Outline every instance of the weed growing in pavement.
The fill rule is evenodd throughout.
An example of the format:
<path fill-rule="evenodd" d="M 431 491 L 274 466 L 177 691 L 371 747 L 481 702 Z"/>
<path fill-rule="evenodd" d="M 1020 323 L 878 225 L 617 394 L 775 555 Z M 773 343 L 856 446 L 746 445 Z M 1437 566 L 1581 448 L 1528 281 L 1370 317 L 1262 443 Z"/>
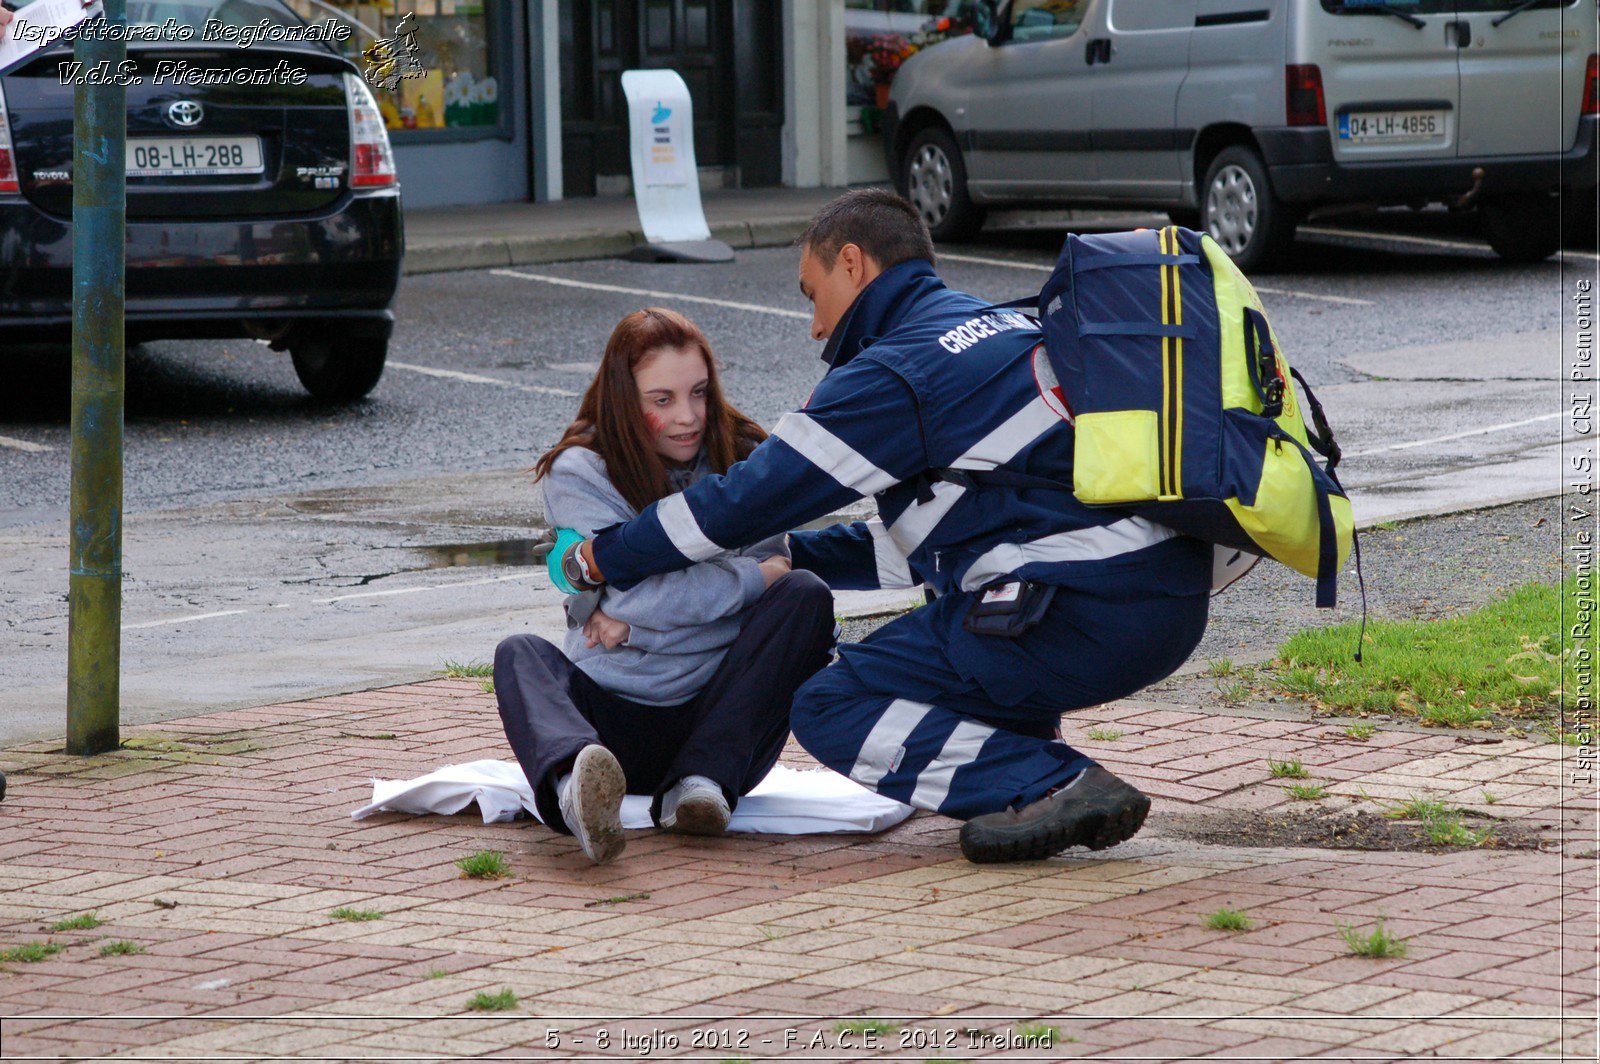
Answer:
<path fill-rule="evenodd" d="M 86 930 L 99 927 L 102 922 L 95 911 L 60 920 L 50 927 L 51 932 L 62 932 L 72 930 Z"/>
<path fill-rule="evenodd" d="M 900 1025 L 873 1018 L 864 1018 L 837 1022 L 835 1026 L 835 1033 L 855 1035 L 875 1034 L 880 1035 L 892 1033 L 899 1029 Z"/>
<path fill-rule="evenodd" d="M 1493 600 L 1481 608 L 1455 617 L 1420 621 L 1375 621 L 1368 625 L 1362 665 L 1355 664 L 1350 650 L 1359 631 L 1354 622 L 1295 634 L 1279 648 L 1271 683 L 1279 690 L 1330 712 L 1388 712 L 1408 715 L 1432 724 L 1455 727 L 1478 725 L 1496 718 L 1535 719 L 1549 726 L 1559 722 L 1562 692 L 1577 690 L 1576 659 L 1562 655 L 1561 641 L 1550 634 L 1560 630 L 1561 603 L 1576 595 L 1576 577 L 1561 584 L 1527 584 Z"/>
<path fill-rule="evenodd" d="M 1020 1039 L 1029 1045 L 1041 1048 L 1051 1048 L 1060 1038 L 1060 1032 L 1056 1027 L 1041 1023 L 1025 1023 L 1016 1025 L 1015 1030 Z"/>
<path fill-rule="evenodd" d="M 41 961 L 66 949 L 64 945 L 52 942 L 29 942 L 0 952 L 0 963 L 31 963 Z"/>
<path fill-rule="evenodd" d="M 483 680 L 479 685 L 480 689 L 481 690 L 486 693 L 495 693 L 495 684 L 493 679 Z"/>
<path fill-rule="evenodd" d="M 1229 676 L 1233 671 L 1233 664 L 1229 658 L 1222 658 L 1209 661 L 1203 675 L 1215 678 Z"/>
<path fill-rule="evenodd" d="M 1121 731 L 1113 728 L 1097 727 L 1090 727 L 1085 734 L 1091 740 L 1108 742 L 1120 740 L 1125 734 Z"/>
<path fill-rule="evenodd" d="M 441 669 L 447 678 L 469 678 L 492 677 L 493 673 L 493 664 L 479 661 L 463 663 L 450 660 L 445 660 L 442 664 Z"/>
<path fill-rule="evenodd" d="M 1457 813 L 1424 822 L 1424 828 L 1431 842 L 1436 845 L 1472 848 L 1478 847 L 1491 838 L 1493 834 L 1493 827 L 1480 830 L 1472 828 L 1462 822 L 1461 814 Z"/>
<path fill-rule="evenodd" d="M 1424 821 L 1440 818 L 1461 811 L 1442 800 L 1418 796 L 1391 804 L 1377 803 L 1383 806 L 1383 815 L 1391 819 L 1406 819 Z"/>
<path fill-rule="evenodd" d="M 1378 958 L 1401 957 L 1406 955 L 1407 947 L 1405 942 L 1391 935 L 1384 927 L 1383 918 L 1379 917 L 1373 930 L 1365 934 L 1358 932 L 1353 926 L 1337 925 L 1339 932 L 1353 955 Z"/>
<path fill-rule="evenodd" d="M 1292 758 L 1284 761 L 1278 761 L 1268 757 L 1267 764 L 1272 778 L 1288 778 L 1297 779 L 1306 778 L 1309 774 L 1300 761 Z"/>
<path fill-rule="evenodd" d="M 1203 921 L 1204 926 L 1211 930 L 1234 931 L 1248 930 L 1254 925 L 1244 911 L 1224 907 L 1206 916 Z"/>
<path fill-rule="evenodd" d="M 101 947 L 99 954 L 102 957 L 143 954 L 146 948 L 137 943 L 123 940 L 109 943 Z"/>
<path fill-rule="evenodd" d="M 519 1004 L 518 996 L 509 988 L 505 988 L 493 995 L 483 991 L 476 994 L 467 1002 L 467 1009 L 474 1011 L 508 1011 L 516 1009 Z"/>
<path fill-rule="evenodd" d="M 1392 531 L 1398 528 L 1398 522 L 1389 520 L 1374 523 L 1370 528 L 1375 531 Z"/>
<path fill-rule="evenodd" d="M 1233 704 L 1239 704 L 1249 701 L 1253 692 L 1253 687 L 1247 682 L 1242 681 L 1228 684 L 1216 684 L 1217 695 L 1226 703 Z"/>
<path fill-rule="evenodd" d="M 1498 797 L 1489 791 L 1484 790 L 1481 792 L 1483 800 L 1486 804 L 1494 804 L 1500 801 Z"/>
<path fill-rule="evenodd" d="M 1293 798 L 1299 800 L 1312 801 L 1319 800 L 1325 796 L 1326 785 L 1292 784 L 1285 788 L 1288 794 Z"/>
<path fill-rule="evenodd" d="M 331 911 L 329 915 L 334 919 L 351 922 L 362 922 L 378 920 L 383 918 L 385 914 L 376 910 L 364 910 L 347 907 L 340 907 Z"/>
<path fill-rule="evenodd" d="M 452 973 L 443 969 L 434 968 L 429 971 L 425 977 L 429 980 L 436 980 L 449 977 Z"/>
<path fill-rule="evenodd" d="M 1481 846 L 1494 835 L 1493 827 L 1477 831 L 1463 822 L 1465 810 L 1438 799 L 1416 796 L 1401 802 L 1394 803 L 1383 807 L 1383 814 L 1392 819 L 1416 820 L 1432 844 L 1441 846 L 1472 847 Z"/>
<path fill-rule="evenodd" d="M 1359 741 L 1364 741 L 1373 737 L 1377 730 L 1373 725 L 1365 723 L 1354 723 L 1346 727 L 1344 733 L 1348 738 Z"/>
<path fill-rule="evenodd" d="M 484 879 L 494 879 L 510 877 L 511 873 L 505 859 L 504 852 L 496 850 L 486 850 L 477 852 L 454 862 L 461 871 L 461 878 Z"/>

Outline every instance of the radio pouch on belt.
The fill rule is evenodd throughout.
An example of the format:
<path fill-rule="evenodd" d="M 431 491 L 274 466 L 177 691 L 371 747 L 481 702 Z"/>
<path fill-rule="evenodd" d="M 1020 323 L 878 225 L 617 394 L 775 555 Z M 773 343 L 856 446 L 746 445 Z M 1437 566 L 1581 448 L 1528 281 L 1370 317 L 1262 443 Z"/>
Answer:
<path fill-rule="evenodd" d="M 980 635 L 1015 637 L 1030 629 L 1042 619 L 1057 589 L 1055 585 L 1040 584 L 1016 580 L 993 585 L 979 592 L 962 625 L 966 631 Z"/>

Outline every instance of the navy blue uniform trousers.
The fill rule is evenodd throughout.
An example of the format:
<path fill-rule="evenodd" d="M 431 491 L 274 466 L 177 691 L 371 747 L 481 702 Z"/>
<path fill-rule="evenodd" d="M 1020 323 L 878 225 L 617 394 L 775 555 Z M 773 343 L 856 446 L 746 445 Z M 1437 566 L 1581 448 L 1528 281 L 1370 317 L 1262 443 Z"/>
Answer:
<path fill-rule="evenodd" d="M 1032 803 L 1095 762 L 1056 737 L 1061 714 L 1124 697 L 1171 674 L 1185 661 L 1205 631 L 1208 595 L 1130 597 L 1061 587 L 1038 625 L 1013 638 L 968 633 L 961 624 L 976 597 L 974 593 L 949 594 L 880 628 L 859 644 L 841 646 L 839 660 L 812 678 L 796 696 L 791 723 L 798 742 L 823 764 L 886 796 L 961 819 Z"/>
<path fill-rule="evenodd" d="M 652 795 L 652 817 L 658 820 L 663 793 L 687 775 L 701 775 L 721 785 L 731 808 L 770 772 L 788 738 L 790 706 L 796 690 L 828 662 L 835 629 L 831 591 L 810 572 L 791 572 L 778 579 L 743 615 L 740 633 L 705 688 L 692 700 L 676 706 L 641 705 L 606 690 L 581 671 L 558 647 L 535 635 L 516 635 L 503 640 L 496 649 L 494 668 L 496 698 L 508 740 L 533 789 L 540 817 L 550 828 L 569 834 L 553 784 L 584 745 L 599 743 L 617 756 L 631 793 Z"/>

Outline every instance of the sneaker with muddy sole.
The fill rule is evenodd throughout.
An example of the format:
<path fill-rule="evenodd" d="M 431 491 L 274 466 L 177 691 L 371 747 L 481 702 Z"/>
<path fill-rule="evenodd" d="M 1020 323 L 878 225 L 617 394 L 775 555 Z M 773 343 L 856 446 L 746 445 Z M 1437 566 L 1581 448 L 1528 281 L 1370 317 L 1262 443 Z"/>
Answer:
<path fill-rule="evenodd" d="M 1141 829 L 1150 808 L 1149 798 L 1102 767 L 1093 765 L 1053 794 L 1024 807 L 975 817 L 962 826 L 959 842 L 965 858 L 975 863 L 994 863 L 1045 859 L 1075 845 L 1098 851 L 1128 840 Z"/>
<path fill-rule="evenodd" d="M 675 833 L 705 836 L 719 836 L 725 833 L 731 817 L 728 803 L 720 786 L 706 777 L 691 775 L 678 782 L 663 798 L 660 826 Z"/>
<path fill-rule="evenodd" d="M 620 816 L 620 808 L 626 792 L 625 775 L 615 756 L 603 746 L 592 744 L 583 748 L 576 756 L 570 778 L 560 797 L 562 817 L 587 856 L 597 864 L 607 864 L 621 854 L 625 845 Z"/>

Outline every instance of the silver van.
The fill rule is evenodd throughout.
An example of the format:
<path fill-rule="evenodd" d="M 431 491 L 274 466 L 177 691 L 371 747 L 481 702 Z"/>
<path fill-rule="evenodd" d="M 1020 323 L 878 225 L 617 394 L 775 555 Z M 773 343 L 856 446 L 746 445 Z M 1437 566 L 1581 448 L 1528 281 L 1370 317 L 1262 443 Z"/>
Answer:
<path fill-rule="evenodd" d="M 1314 211 L 1357 205 L 1431 204 L 1478 210 L 1487 242 L 1505 259 L 1534 262 L 1558 250 L 1561 237 L 1559 192 L 1594 211 L 1600 97 L 1595 0 L 978 0 L 977 34 L 944 42 L 909 58 L 896 75 L 883 123 L 890 174 L 941 240 L 976 234 L 989 208 L 1031 205 L 1141 207 L 1168 211 L 1176 222 L 1208 231 L 1245 268 L 1266 264 L 1291 244 L 1296 224 Z"/>

